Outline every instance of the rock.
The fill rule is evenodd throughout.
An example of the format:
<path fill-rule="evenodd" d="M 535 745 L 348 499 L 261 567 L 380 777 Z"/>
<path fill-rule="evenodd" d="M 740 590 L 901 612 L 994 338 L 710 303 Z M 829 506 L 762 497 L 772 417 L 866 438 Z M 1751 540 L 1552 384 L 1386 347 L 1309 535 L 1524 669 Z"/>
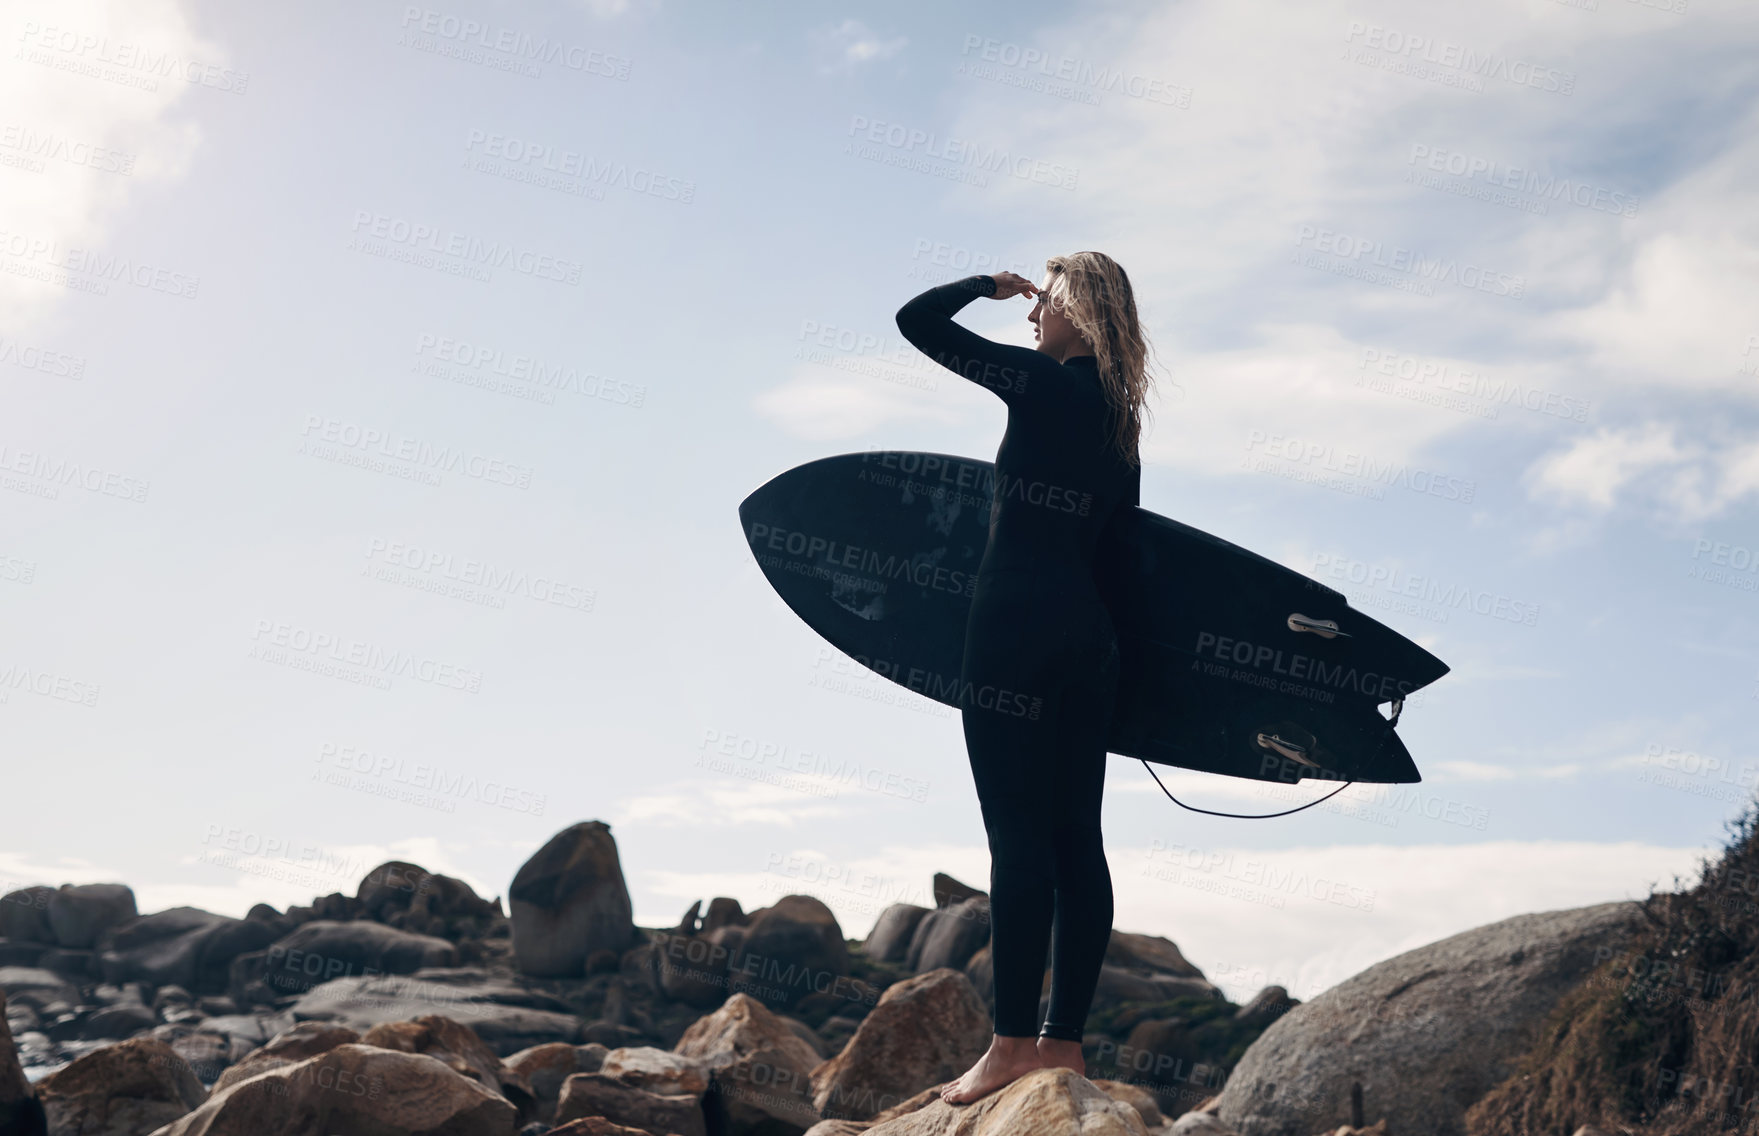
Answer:
<path fill-rule="evenodd" d="M 709 934 L 724 926 L 745 926 L 749 919 L 738 900 L 730 897 L 713 897 L 710 902 L 707 912 L 702 918 L 698 933 Z"/>
<path fill-rule="evenodd" d="M 191 907 L 178 907 L 128 920 L 106 930 L 98 942 L 97 967 L 107 982 L 141 981 L 157 985 L 171 984 L 189 991 L 214 994 L 227 989 L 232 960 L 241 954 L 266 948 L 277 938 L 275 927 L 262 922 L 235 919 Z"/>
<path fill-rule="evenodd" d="M 518 870 L 508 892 L 516 966 L 522 973 L 547 977 L 578 977 L 584 973 L 587 957 L 601 949 L 623 951 L 636 937 L 631 904 L 610 826 L 598 820 L 575 824 L 556 834 Z"/>
<path fill-rule="evenodd" d="M 208 1017 L 231 1016 L 239 1014 L 241 1008 L 235 1000 L 226 995 L 207 995 L 199 998 L 196 1003 L 196 1007 L 201 1014 Z"/>
<path fill-rule="evenodd" d="M 691 1024 L 674 1047 L 674 1052 L 703 1061 L 711 1071 L 711 1095 L 735 1132 L 750 1130 L 785 1136 L 794 1136 L 822 1119 L 812 1105 L 811 1071 L 820 1062 L 813 1050 L 761 1002 L 745 993 L 734 993 L 719 1009 Z"/>
<path fill-rule="evenodd" d="M 509 1055 L 530 1046 L 552 1041 L 575 1043 L 585 1040 L 580 1019 L 569 1012 L 534 1007 L 531 1003 L 560 1005 L 552 998 L 505 983 L 487 980 L 464 986 L 415 976 L 342 977 L 306 992 L 290 1009 L 296 1020 L 330 1020 L 364 1032 L 379 1023 L 409 1020 L 436 1012 L 469 1026 L 498 1054 Z"/>
<path fill-rule="evenodd" d="M 598 1044 L 607 1051 L 613 1048 L 638 1045 L 649 1040 L 641 1030 L 635 1027 L 600 1019 L 586 1024 L 580 1030 L 582 1042 Z"/>
<path fill-rule="evenodd" d="M 987 895 L 979 894 L 926 913 L 918 923 L 905 955 L 905 966 L 915 973 L 946 967 L 962 969 L 976 952 L 988 944 L 990 935 L 989 902 Z"/>
<path fill-rule="evenodd" d="M 478 934 L 492 921 L 504 916 L 498 904 L 485 901 L 463 880 L 428 871 L 410 862 L 390 861 L 372 870 L 360 883 L 356 897 L 362 916 L 397 928 L 430 935 Z"/>
<path fill-rule="evenodd" d="M 9 1027 L 5 992 L 0 990 L 0 1132 L 9 1136 L 44 1136 L 47 1126 L 42 1105 L 37 1099 L 34 1090 L 22 1068 Z"/>
<path fill-rule="evenodd" d="M 614 1077 L 625 1084 L 651 1092 L 666 1095 L 686 1094 L 699 1097 L 708 1089 L 709 1073 L 705 1063 L 674 1052 L 653 1047 L 623 1047 L 608 1051 L 598 1072 Z"/>
<path fill-rule="evenodd" d="M 922 1103 L 910 1111 L 895 1110 L 865 1131 L 864 1136 L 1008 1136 L 1030 1133 L 1034 1136 L 1147 1136 L 1147 1130 L 1136 1108 L 1107 1094 L 1087 1079 L 1066 1068 L 1040 1068 L 974 1102 L 950 1106 L 934 1092 L 924 1092 L 906 1104 Z"/>
<path fill-rule="evenodd" d="M 918 905 L 900 902 L 891 904 L 882 911 L 860 948 L 863 954 L 878 961 L 902 963 L 906 957 L 915 929 L 930 909 Z"/>
<path fill-rule="evenodd" d="M 173 984 L 161 985 L 155 992 L 151 1005 L 153 1011 L 161 1013 L 168 1009 L 193 1006 L 194 996 L 184 987 Z"/>
<path fill-rule="evenodd" d="M 297 1024 L 241 1058 L 220 1074 L 214 1085 L 216 1094 L 232 1085 L 266 1071 L 297 1063 L 345 1044 L 357 1042 L 360 1034 L 346 1027 L 324 1022 L 310 1021 Z"/>
<path fill-rule="evenodd" d="M 937 908 L 949 907 L 978 896 L 987 896 L 982 890 L 966 884 L 947 874 L 938 872 L 933 875 L 931 889 Z"/>
<path fill-rule="evenodd" d="M 821 1060 L 828 1056 L 825 1039 L 807 1023 L 799 1018 L 784 1014 L 777 1014 L 779 1018 L 811 1047 Z"/>
<path fill-rule="evenodd" d="M 728 965 L 734 951 L 746 931 L 742 926 L 723 926 L 711 934 L 701 935 L 664 932 L 657 934 L 652 941 L 658 953 L 660 990 L 667 998 L 698 1008 L 708 1009 L 719 1005 L 728 995 Z"/>
<path fill-rule="evenodd" d="M 1393 1132 L 1462 1136 L 1464 1111 L 1511 1072 L 1513 1062 L 1530 1048 L 1534 1032 L 1565 992 L 1577 986 L 1594 965 L 1596 949 L 1612 949 L 1644 926 L 1636 903 L 1622 901 L 1569 910 L 1522 915 L 1470 930 L 1383 961 L 1285 1013 L 1251 1045 L 1236 1066 L 1220 1096 L 1218 1116 L 1246 1136 L 1309 1136 L 1349 1114 L 1350 1085 L 1361 1082 L 1368 1117 L 1384 1118 Z"/>
<path fill-rule="evenodd" d="M 0 938 L 0 967 L 11 966 L 33 967 L 38 965 L 42 954 L 49 948 L 44 943 Z"/>
<path fill-rule="evenodd" d="M 824 1118 L 867 1120 L 934 1084 L 950 1081 L 964 1073 L 989 1047 L 993 1026 L 980 998 L 963 972 L 941 967 L 887 987 L 840 1054 L 813 1069 L 810 1076 L 814 1106 Z"/>
<path fill-rule="evenodd" d="M 525 1079 L 535 1098 L 537 1119 L 552 1120 L 563 1083 L 576 1072 L 597 1071 L 596 1063 L 589 1069 L 582 1064 L 579 1048 L 566 1043 L 554 1042 L 527 1048 L 509 1056 L 504 1061 L 505 1066 Z M 602 1062 L 603 1054 L 597 1059 Z"/>
<path fill-rule="evenodd" d="M 138 916 L 134 892 L 124 884 L 87 884 L 83 885 L 62 885 L 49 899 L 47 917 L 54 942 L 62 948 L 84 950 L 93 948 L 104 929 Z"/>
<path fill-rule="evenodd" d="M 679 1136 L 706 1136 L 707 1127 L 700 1097 L 692 1094 L 658 1094 L 634 1087 L 602 1073 L 578 1073 L 569 1077 L 564 1084 L 556 1112 L 556 1121 L 561 1124 L 585 1117 L 602 1117 L 615 1123 L 653 1133 L 675 1133 Z"/>
<path fill-rule="evenodd" d="M 516 1108 L 497 1093 L 432 1056 L 348 1043 L 298 1062 L 266 1070 L 218 1090 L 205 1104 L 152 1136 L 305 1136 L 312 1133 L 427 1133 L 448 1136 L 508 1136 L 516 1126 Z"/>
<path fill-rule="evenodd" d="M 94 968 L 95 954 L 89 950 L 57 948 L 48 948 L 38 956 L 38 965 L 80 982 L 85 982 L 98 975 Z"/>
<path fill-rule="evenodd" d="M 87 1016 L 80 1023 L 79 1036 L 84 1039 L 123 1039 L 131 1037 L 140 1032 L 152 1030 L 158 1023 L 157 1017 L 151 1009 L 139 1003 L 124 1003 L 105 1007 Z"/>
<path fill-rule="evenodd" d="M 602 1117 L 587 1117 L 574 1120 L 562 1126 L 547 1129 L 542 1136 L 652 1136 L 646 1129 L 628 1127 L 617 1124 Z"/>
<path fill-rule="evenodd" d="M 1201 971 L 1186 960 L 1176 945 L 1165 937 L 1118 931 L 1114 929 L 1109 940 L 1104 962 L 1118 967 L 1143 969 L 1173 975 L 1200 979 L 1204 977 Z"/>
<path fill-rule="evenodd" d="M 1168 1131 L 1168 1136 L 1241 1136 L 1238 1131 L 1222 1121 L 1211 1112 L 1193 1110 L 1178 1117 Z"/>
<path fill-rule="evenodd" d="M 186 1061 L 204 1084 L 213 1084 L 231 1066 L 258 1047 L 254 1044 L 219 1030 L 188 1022 L 159 1025 L 151 1030 L 151 1036 L 163 1042 Z"/>
<path fill-rule="evenodd" d="M 0 900 L 0 936 L 8 940 L 46 944 L 53 944 L 55 940 L 47 916 L 50 900 L 56 889 L 46 886 L 38 885 L 8 892 Z"/>
<path fill-rule="evenodd" d="M 1141 1087 L 1130 1083 L 1112 1080 L 1098 1079 L 1091 1082 L 1113 1099 L 1129 1105 L 1136 1110 L 1145 1127 L 1153 1130 L 1166 1122 L 1153 1094 Z"/>
<path fill-rule="evenodd" d="M 516 1108 L 520 1122 L 535 1118 L 537 1099 L 529 1082 L 519 1073 L 506 1067 L 497 1055 L 469 1028 L 447 1017 L 429 1014 L 410 1021 L 378 1024 L 360 1039 L 361 1044 L 412 1053 L 423 1053 L 439 1059 L 456 1073 L 473 1079 L 504 1097 Z"/>
<path fill-rule="evenodd" d="M 233 960 L 231 975 L 232 996 L 240 1002 L 271 1001 L 277 997 L 305 993 L 322 984 L 342 977 L 409 974 L 426 967 L 453 967 L 459 961 L 456 947 L 445 939 L 412 933 L 369 921 L 340 922 L 315 919 L 296 928 L 265 949 L 243 953 Z M 268 998 L 250 997 L 258 984 L 271 992 Z"/>
<path fill-rule="evenodd" d="M 45 968 L 25 967 L 0 967 L 0 991 L 12 999 L 41 1011 L 53 1002 L 65 1002 L 69 1007 L 80 1000 L 78 988 L 68 982 L 64 976 Z"/>
<path fill-rule="evenodd" d="M 1266 987 L 1235 1012 L 1235 1019 L 1242 1024 L 1255 1027 L 1267 1026 L 1299 1002 L 1290 998 L 1285 988 L 1279 985 L 1271 985 Z"/>
<path fill-rule="evenodd" d="M 767 1004 L 780 1008 L 791 1008 L 812 993 L 848 981 L 849 965 L 848 947 L 833 912 L 819 899 L 805 895 L 786 895 L 770 906 L 753 913 L 729 967 L 729 989 L 756 994 Z"/>
<path fill-rule="evenodd" d="M 91 1051 L 38 1082 L 37 1089 L 51 1133 L 76 1133 L 82 1136 L 138 1136 L 181 1118 L 208 1099 L 206 1091 L 189 1065 L 162 1041 L 143 1036 Z"/>

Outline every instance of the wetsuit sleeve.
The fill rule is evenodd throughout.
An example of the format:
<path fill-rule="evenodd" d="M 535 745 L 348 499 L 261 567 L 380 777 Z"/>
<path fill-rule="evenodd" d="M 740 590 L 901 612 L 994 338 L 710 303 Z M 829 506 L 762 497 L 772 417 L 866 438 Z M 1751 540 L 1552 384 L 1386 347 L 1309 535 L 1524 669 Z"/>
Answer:
<path fill-rule="evenodd" d="M 968 380 L 988 388 L 1009 404 L 1030 388 L 1032 379 L 1045 376 L 1048 357 L 1033 349 L 991 341 L 955 323 L 952 317 L 974 298 L 993 295 L 996 281 L 989 275 L 977 275 L 930 288 L 906 303 L 895 315 L 900 334 L 925 355 Z"/>

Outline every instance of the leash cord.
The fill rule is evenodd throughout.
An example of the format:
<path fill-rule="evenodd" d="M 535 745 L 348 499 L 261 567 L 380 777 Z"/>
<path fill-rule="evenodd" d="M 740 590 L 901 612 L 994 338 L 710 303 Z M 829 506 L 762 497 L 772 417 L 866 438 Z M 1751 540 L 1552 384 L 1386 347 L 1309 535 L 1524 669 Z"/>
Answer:
<path fill-rule="evenodd" d="M 1267 814 L 1238 814 L 1208 810 L 1187 805 L 1180 801 L 1168 791 L 1146 759 L 1142 759 L 1145 767 L 1163 791 L 1174 803 L 1187 810 L 1210 815 L 1240 819 L 1264 819 L 1291 814 L 1321 803 L 1350 786 L 1354 782 L 1347 782 L 1331 792 L 1316 800 L 1289 810 Z"/>

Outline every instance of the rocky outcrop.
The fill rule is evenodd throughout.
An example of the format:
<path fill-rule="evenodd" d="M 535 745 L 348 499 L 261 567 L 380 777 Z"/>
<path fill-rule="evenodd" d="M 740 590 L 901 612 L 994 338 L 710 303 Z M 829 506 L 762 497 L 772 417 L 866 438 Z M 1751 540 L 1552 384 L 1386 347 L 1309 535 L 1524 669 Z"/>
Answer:
<path fill-rule="evenodd" d="M 497 1055 L 469 1028 L 443 1015 L 425 1015 L 415 1020 L 381 1024 L 372 1028 L 360 1040 L 360 1044 L 410 1053 L 422 1053 L 440 1060 L 456 1073 L 475 1080 L 486 1088 L 498 1093 L 515 1106 L 520 1123 L 535 1118 L 537 1101 L 531 1086 L 521 1074 L 506 1067 Z"/>
<path fill-rule="evenodd" d="M 963 1074 L 988 1048 L 992 1032 L 988 1013 L 964 973 L 944 967 L 889 986 L 839 1055 L 811 1071 L 814 1107 L 825 1117 L 864 1120 L 908 1099 L 930 1085 L 947 1082 Z"/>
<path fill-rule="evenodd" d="M 304 923 L 263 950 L 241 954 L 231 962 L 230 985 L 234 998 L 240 1002 L 270 1001 L 308 991 L 323 983 L 346 976 L 411 974 L 422 968 L 456 966 L 458 949 L 448 940 L 408 932 L 370 921 L 316 920 Z"/>
<path fill-rule="evenodd" d="M 878 1115 L 872 1125 L 830 1120 L 809 1133 L 814 1136 L 959 1136 L 1149 1136 L 1141 1115 L 1131 1102 L 1114 1098 L 1094 1083 L 1066 1068 L 1037 1069 L 976 1101 L 953 1106 L 940 1099 L 937 1085 Z"/>
<path fill-rule="evenodd" d="M 305 1136 L 310 1133 L 443 1133 L 447 1136 L 507 1136 L 514 1131 L 517 1110 L 504 1097 L 432 1056 L 348 1043 L 304 1060 L 262 1072 L 217 1092 L 205 1103 L 153 1136 Z"/>
<path fill-rule="evenodd" d="M 753 912 L 729 963 L 729 989 L 751 993 L 775 1009 L 793 1008 L 814 994 L 848 981 L 850 961 L 848 947 L 834 914 L 819 898 L 805 895 L 786 895 L 771 906 Z"/>
<path fill-rule="evenodd" d="M 565 1081 L 555 1115 L 560 1124 L 589 1117 L 601 1117 L 614 1123 L 654 1133 L 675 1134 L 679 1136 L 706 1136 L 707 1127 L 700 1094 L 682 1093 L 670 1094 L 648 1091 L 602 1073 L 577 1073 Z"/>
<path fill-rule="evenodd" d="M 632 920 L 632 906 L 609 825 L 599 821 L 580 822 L 557 833 L 518 870 L 510 886 L 509 895 L 515 961 L 519 971 L 533 976 L 570 977 L 584 975 L 588 958 L 599 950 L 623 951 L 638 937 Z"/>
<path fill-rule="evenodd" d="M 815 1051 L 760 1001 L 744 993 L 735 993 L 717 1010 L 691 1024 L 674 1047 L 675 1052 L 701 1061 L 711 1072 L 710 1094 L 734 1131 L 756 1130 L 774 1136 L 795 1136 L 822 1119 L 812 1104 L 811 1070 L 820 1063 Z"/>
<path fill-rule="evenodd" d="M 136 1038 L 89 1052 L 39 1082 L 37 1089 L 51 1133 L 76 1133 L 80 1136 L 137 1136 L 174 1121 L 201 1105 L 209 1096 L 190 1066 L 164 1043 L 152 1038 Z"/>
<path fill-rule="evenodd" d="M 564 1003 L 479 971 L 468 981 L 452 982 L 426 976 L 437 972 L 426 971 L 405 977 L 393 976 L 340 978 L 309 991 L 290 1007 L 295 1019 L 331 1021 L 364 1032 L 381 1023 L 411 1020 L 435 1012 L 466 1024 L 499 1055 L 509 1055 L 534 1045 L 555 1041 L 577 1043 L 584 1040 L 581 1019 L 568 1011 Z"/>
<path fill-rule="evenodd" d="M 55 943 L 62 948 L 84 950 L 93 948 L 101 934 L 108 928 L 138 916 L 136 901 L 131 888 L 121 884 L 87 884 L 83 885 L 63 885 L 49 897 L 47 915 L 49 927 Z"/>
<path fill-rule="evenodd" d="M 1596 949 L 1616 949 L 1643 925 L 1636 904 L 1622 901 L 1583 908 L 1519 916 L 1467 931 L 1381 962 L 1285 1013 L 1248 1049 L 1229 1078 L 1219 1102 L 1218 1117 L 1245 1136 L 1309 1136 L 1349 1118 L 1351 1085 L 1361 1084 L 1367 1120 L 1385 1119 L 1393 1132 L 1422 1132 L 1429 1136 L 1462 1136 L 1465 1109 L 1510 1073 L 1511 1063 L 1532 1046 L 1533 1032 L 1565 992 L 1577 985 L 1595 964 Z"/>
<path fill-rule="evenodd" d="M 97 965 L 105 980 L 112 983 L 139 981 L 155 985 L 176 985 L 192 993 L 218 994 L 227 990 L 231 963 L 238 955 L 268 947 L 278 937 L 279 929 L 272 923 L 235 919 L 191 907 L 179 907 L 123 921 L 105 930 L 97 942 Z"/>
<path fill-rule="evenodd" d="M 905 966 L 917 974 L 942 967 L 963 968 L 974 954 L 990 942 L 989 900 L 987 895 L 978 894 L 926 913 L 918 923 L 906 953 Z"/>
<path fill-rule="evenodd" d="M 390 861 L 372 870 L 362 880 L 356 892 L 356 918 L 370 919 L 409 932 L 452 939 L 483 935 L 494 921 L 504 917 L 498 901 L 492 902 L 482 899 L 467 882 L 402 861 Z"/>
<path fill-rule="evenodd" d="M 608 1052 L 603 1045 L 592 1043 L 577 1046 L 565 1043 L 547 1043 L 519 1051 L 505 1059 L 506 1067 L 522 1076 L 531 1087 L 537 1102 L 537 1118 L 548 1122 L 553 1119 L 566 1078 L 578 1073 L 598 1072 Z"/>
<path fill-rule="evenodd" d="M 214 1084 L 213 1091 L 218 1092 L 236 1083 L 272 1069 L 296 1063 L 346 1044 L 358 1041 L 360 1036 L 353 1029 L 325 1022 L 310 1021 L 299 1023 L 280 1033 L 221 1073 Z"/>
<path fill-rule="evenodd" d="M 862 953 L 878 961 L 897 963 L 904 963 L 917 925 L 932 909 L 909 903 L 893 903 L 883 910 L 860 948 Z"/>

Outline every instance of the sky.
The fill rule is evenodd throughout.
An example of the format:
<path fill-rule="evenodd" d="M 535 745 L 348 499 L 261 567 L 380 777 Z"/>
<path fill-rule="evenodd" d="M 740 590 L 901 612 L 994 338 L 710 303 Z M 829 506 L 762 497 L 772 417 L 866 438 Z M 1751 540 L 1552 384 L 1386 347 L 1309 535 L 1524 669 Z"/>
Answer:
<path fill-rule="evenodd" d="M 869 674 L 819 639 L 775 596 L 743 541 L 737 503 L 777 473 L 820 457 L 884 447 L 994 457 L 1007 408 L 901 341 L 892 314 L 932 284 L 1004 268 L 1042 281 L 1047 256 L 1098 248 L 1129 272 L 1155 355 L 1141 504 L 1313 575 L 1453 668 L 1406 706 L 1399 727 L 1424 780 L 1349 789 L 1319 808 L 1267 821 L 1220 819 L 1177 809 L 1139 761 L 1110 758 L 1103 819 L 1119 929 L 1166 936 L 1236 1000 L 1274 981 L 1303 999 L 1397 952 L 1510 915 L 1620 900 L 1689 881 L 1759 784 L 1751 721 L 1759 691 L 1759 9 L 1738 0 L 1014 4 L 716 5 L 644 0 L 239 6 L 211 0 L 23 0 L 0 28 L 0 885 L 128 882 L 146 912 L 186 903 L 232 915 L 342 890 L 391 857 L 461 877 L 491 898 L 553 833 L 585 819 L 611 824 L 639 924 L 671 927 L 694 900 L 818 895 L 857 938 L 890 902 L 928 903 L 937 870 L 985 888 L 989 858 L 956 713 Z M 1156 767 L 1181 800 L 1221 811 L 1275 812 L 1321 792 Z M 975 301 L 958 319 L 991 338 L 1030 346 L 1029 301 Z"/>

